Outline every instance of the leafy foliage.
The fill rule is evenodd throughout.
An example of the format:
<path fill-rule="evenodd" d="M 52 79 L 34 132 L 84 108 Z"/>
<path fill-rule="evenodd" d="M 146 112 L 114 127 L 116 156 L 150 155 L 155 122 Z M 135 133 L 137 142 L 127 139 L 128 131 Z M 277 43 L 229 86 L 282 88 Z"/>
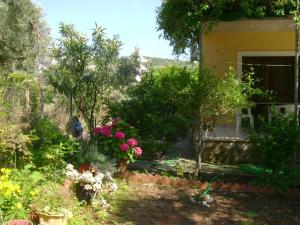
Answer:
<path fill-rule="evenodd" d="M 255 81 L 250 74 L 245 74 L 243 82 L 238 79 L 235 71 L 231 66 L 223 77 L 219 77 L 210 71 L 205 69 L 199 77 L 199 84 L 195 87 L 195 91 L 193 99 L 191 106 L 191 114 L 197 115 L 196 118 L 198 118 L 200 123 L 214 123 L 215 119 L 219 116 L 228 114 L 248 107 L 252 105 L 250 100 L 252 96 L 259 95 L 263 92 L 260 89 L 254 88 Z"/>
<path fill-rule="evenodd" d="M 91 42 L 83 35 L 76 31 L 73 25 L 69 25 L 61 24 L 60 32 L 61 36 L 59 42 L 54 51 L 54 56 L 57 61 L 57 64 L 54 69 L 49 72 L 50 83 L 60 92 L 67 96 L 67 97 L 74 98 L 77 108 L 82 114 L 86 122 L 91 133 L 94 127 L 95 116 L 103 107 L 105 101 L 107 100 L 115 80 L 115 66 L 121 44 L 117 36 L 111 38 L 107 38 L 103 28 L 96 25 L 95 29 L 93 30 Z"/>
<path fill-rule="evenodd" d="M 295 9 L 296 1 L 294 0 L 289 1 L 287 0 L 270 0 L 268 1 L 262 0 L 187 0 L 164 0 L 161 5 L 157 10 L 157 18 L 158 30 L 161 31 L 164 38 L 170 41 L 170 45 L 173 46 L 174 52 L 178 54 L 184 53 L 186 48 L 189 48 L 199 41 L 202 32 L 210 31 L 211 28 L 219 21 L 224 21 L 236 20 L 246 18 L 282 17 L 283 16 L 292 15 Z"/>
<path fill-rule="evenodd" d="M 58 169 L 64 167 L 65 161 L 69 155 L 77 151 L 78 145 L 77 141 L 74 139 L 70 139 L 62 134 L 56 125 L 47 118 L 42 119 L 38 117 L 33 119 L 31 123 L 31 129 L 30 133 L 34 139 L 30 150 L 32 154 L 33 162 L 37 167 L 52 169 Z"/>
<path fill-rule="evenodd" d="M 0 134 L 0 149 L 1 155 L 0 160 L 0 164 L 7 166 L 21 167 L 25 164 L 31 162 L 32 156 L 31 152 L 30 151 L 30 145 L 32 141 L 31 135 L 27 135 L 23 134 L 14 127 L 12 126 L 6 126 L 1 129 Z"/>
<path fill-rule="evenodd" d="M 138 73 L 139 74 L 140 63 L 140 59 L 139 50 L 137 49 L 135 49 L 133 53 L 130 56 L 126 57 L 120 57 L 118 64 L 117 75 L 117 83 L 120 85 L 124 86 L 128 86 L 135 82 L 136 82 L 135 77 Z"/>
<path fill-rule="evenodd" d="M 34 170 L 32 166 L 28 164 L 22 169 L 15 169 L 13 170 L 5 168 L 1 168 L 0 177 L 1 182 L 0 185 L 0 220 L 1 218 L 1 213 L 4 220 L 10 220 L 16 218 L 22 219 L 20 218 L 26 219 L 30 210 L 30 206 L 32 198 L 37 194 L 37 186 L 42 184 L 45 180 L 43 174 Z"/>
<path fill-rule="evenodd" d="M 295 125 L 295 119 L 293 115 L 287 116 L 280 113 L 273 117 L 271 122 L 262 121 L 260 127 L 258 128 L 251 134 L 250 139 L 253 143 L 257 152 L 257 156 L 261 161 L 265 167 L 271 170 L 273 175 L 278 175 L 285 172 L 288 168 L 292 159 L 291 158 L 294 152 L 298 150 L 300 145 L 300 129 L 299 125 Z"/>
<path fill-rule="evenodd" d="M 69 211 L 69 209 L 72 205 L 74 200 L 70 197 L 71 193 L 67 191 L 64 191 L 60 184 L 54 183 L 48 183 L 43 186 L 40 186 L 37 193 L 33 198 L 32 203 L 33 208 L 44 214 L 49 215 L 65 213 L 65 216 L 67 216 Z"/>
<path fill-rule="evenodd" d="M 122 100 L 115 104 L 112 104 L 110 108 L 112 114 L 118 112 L 120 116 L 127 119 L 129 123 L 135 127 L 139 128 L 142 140 L 153 139 L 165 145 L 164 141 L 173 141 L 185 134 L 190 124 L 194 124 L 193 119 L 199 122 L 194 125 L 201 127 L 205 123 L 213 124 L 217 117 L 250 106 L 250 97 L 260 91 L 253 88 L 254 80 L 248 75 L 243 83 L 237 79 L 235 71 L 231 68 L 222 78 L 207 70 L 203 70 L 200 77 L 198 71 L 195 67 L 171 66 L 155 70 L 151 70 L 145 75 L 140 83 L 128 89 L 126 99 Z M 148 150 L 145 149 L 146 155 Z"/>
<path fill-rule="evenodd" d="M 13 66 L 17 69 L 33 69 L 35 64 L 35 59 L 40 56 L 42 56 L 46 49 L 49 39 L 48 37 L 49 33 L 48 27 L 43 19 L 42 10 L 30 0 L 21 0 L 17 1 L 13 0 L 0 0 L 0 27 L 1 31 L 0 38 L 0 66 L 7 65 Z"/>
<path fill-rule="evenodd" d="M 183 112 L 183 110 L 191 100 L 191 92 L 193 87 L 193 83 L 196 79 L 195 75 L 190 68 L 171 66 L 169 67 L 163 68 L 147 72 L 140 83 L 135 86 L 129 88 L 128 90 L 126 99 L 121 101 L 115 105 L 111 105 L 111 109 L 112 113 L 118 112 L 121 117 L 126 119 L 129 123 L 138 128 L 143 137 L 148 137 L 152 136 L 156 139 L 161 139 L 164 137 L 167 139 L 175 139 L 185 133 L 187 126 L 187 113 Z M 160 128 L 160 132 L 156 131 Z"/>

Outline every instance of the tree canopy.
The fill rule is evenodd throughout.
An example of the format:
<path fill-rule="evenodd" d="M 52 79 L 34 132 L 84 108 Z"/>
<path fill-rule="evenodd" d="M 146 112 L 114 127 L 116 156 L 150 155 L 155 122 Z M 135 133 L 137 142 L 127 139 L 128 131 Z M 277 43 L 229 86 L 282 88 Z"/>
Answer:
<path fill-rule="evenodd" d="M 162 36 L 166 39 L 170 41 L 170 45 L 173 46 L 174 53 L 181 54 L 188 48 L 199 42 L 200 37 L 202 32 L 208 31 L 219 21 L 232 21 L 247 18 L 285 17 L 284 16 L 292 15 L 296 8 L 296 0 L 163 0 L 162 4 L 157 10 L 157 30 L 162 32 Z"/>
<path fill-rule="evenodd" d="M 71 99 L 73 98 L 78 109 L 81 113 L 88 125 L 90 133 L 94 127 L 95 116 L 102 108 L 110 93 L 116 79 L 116 64 L 118 59 L 121 43 L 117 36 L 110 38 L 106 37 L 105 29 L 97 25 L 93 30 L 91 41 L 75 29 L 74 25 L 61 24 L 60 31 L 61 37 L 54 49 L 54 57 L 57 63 L 49 72 L 50 83 L 59 91 Z"/>
<path fill-rule="evenodd" d="M 0 0 L 0 41 L 0 66 L 8 66 L 9 68 L 13 67 L 16 69 L 33 69 L 36 62 L 35 60 L 39 58 L 45 50 L 48 44 L 49 36 L 49 32 L 48 27 L 43 18 L 42 10 L 30 0 Z"/>

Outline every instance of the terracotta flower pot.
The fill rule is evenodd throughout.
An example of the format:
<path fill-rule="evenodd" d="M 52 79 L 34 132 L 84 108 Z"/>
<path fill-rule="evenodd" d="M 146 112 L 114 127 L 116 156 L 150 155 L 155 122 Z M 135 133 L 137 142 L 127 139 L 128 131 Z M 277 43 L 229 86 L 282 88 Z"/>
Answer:
<path fill-rule="evenodd" d="M 13 220 L 11 221 L 6 223 L 6 225 L 30 225 L 33 223 L 27 220 Z"/>
<path fill-rule="evenodd" d="M 119 172 L 121 173 L 125 173 L 126 172 L 128 168 L 128 164 L 126 160 L 120 160 L 118 163 Z"/>
<path fill-rule="evenodd" d="M 91 167 L 91 164 L 87 163 L 83 164 L 80 164 L 79 167 L 78 171 L 81 173 L 86 172 L 84 171 L 89 171 Z"/>
<path fill-rule="evenodd" d="M 65 213 L 61 213 L 50 215 L 42 213 L 39 213 L 39 224 L 48 225 L 67 225 L 68 218 L 66 214 Z"/>

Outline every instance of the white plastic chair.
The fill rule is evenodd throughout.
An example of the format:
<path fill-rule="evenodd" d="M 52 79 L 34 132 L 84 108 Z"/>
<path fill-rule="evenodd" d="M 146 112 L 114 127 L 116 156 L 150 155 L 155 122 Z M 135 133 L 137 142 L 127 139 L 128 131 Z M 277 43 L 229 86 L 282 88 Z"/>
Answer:
<path fill-rule="evenodd" d="M 273 114 L 275 110 L 275 113 L 282 113 L 283 115 L 287 115 L 293 113 L 294 113 L 294 105 L 292 104 L 283 104 L 285 105 L 280 105 L 269 107 L 268 108 L 268 120 L 269 122 L 272 120 Z M 298 105 L 298 114 L 299 116 L 300 109 L 300 105 Z M 273 108 L 273 112 L 272 110 Z"/>
<path fill-rule="evenodd" d="M 250 127 L 253 128 L 254 128 L 254 118 L 252 114 L 251 108 L 247 108 L 246 114 L 241 111 L 237 112 L 236 125 L 236 135 L 238 138 L 242 119 L 244 118 L 248 118 L 249 119 Z"/>

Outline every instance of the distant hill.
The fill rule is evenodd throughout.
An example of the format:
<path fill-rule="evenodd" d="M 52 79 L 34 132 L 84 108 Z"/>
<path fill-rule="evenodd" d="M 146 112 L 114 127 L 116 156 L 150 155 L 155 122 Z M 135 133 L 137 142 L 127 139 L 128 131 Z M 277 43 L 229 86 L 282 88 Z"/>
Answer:
<path fill-rule="evenodd" d="M 183 61 L 169 59 L 154 57 L 143 56 L 143 58 L 144 58 L 148 61 L 147 64 L 151 65 L 156 68 L 157 67 L 161 67 L 171 65 L 184 65 L 187 63 Z"/>

